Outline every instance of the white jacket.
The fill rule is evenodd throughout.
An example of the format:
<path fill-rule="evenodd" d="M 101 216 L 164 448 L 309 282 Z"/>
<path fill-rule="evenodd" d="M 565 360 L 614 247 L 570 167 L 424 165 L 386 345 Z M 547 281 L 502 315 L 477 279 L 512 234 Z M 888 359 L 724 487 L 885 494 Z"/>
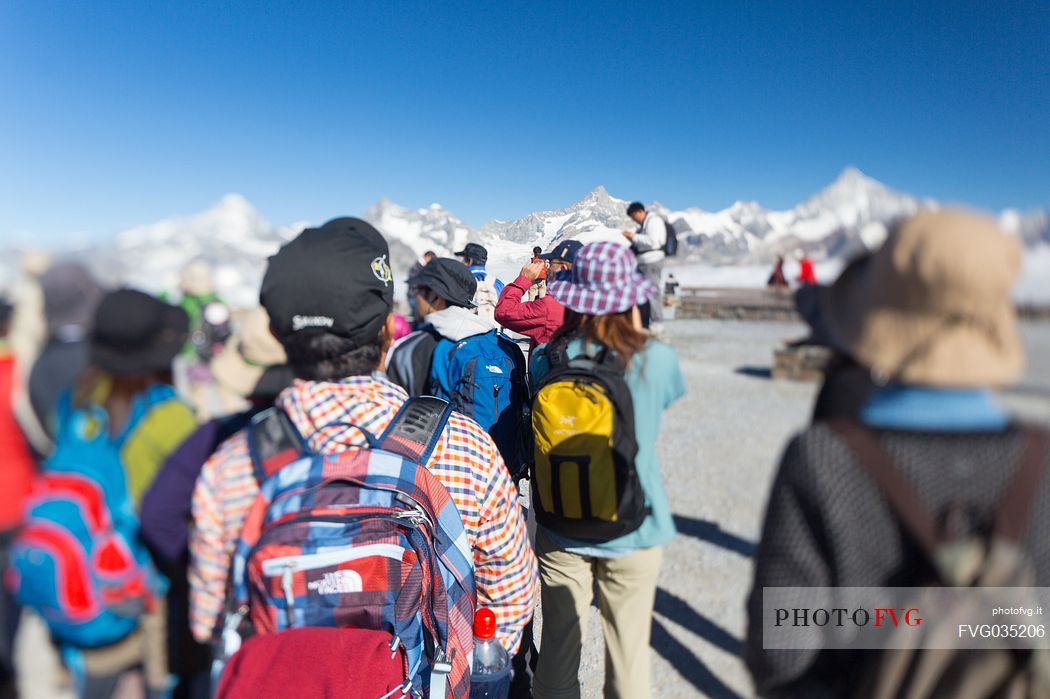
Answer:
<path fill-rule="evenodd" d="M 643 264 L 653 264 L 661 261 L 666 257 L 663 249 L 667 239 L 667 222 L 659 215 L 648 211 L 639 231 L 632 240 L 632 247 L 636 251 L 637 261 Z"/>
<path fill-rule="evenodd" d="M 452 306 L 440 311 L 431 313 L 425 318 L 425 322 L 430 323 L 440 335 L 454 342 L 458 342 L 468 337 L 480 335 L 493 330 L 495 326 L 468 309 L 456 306 Z"/>

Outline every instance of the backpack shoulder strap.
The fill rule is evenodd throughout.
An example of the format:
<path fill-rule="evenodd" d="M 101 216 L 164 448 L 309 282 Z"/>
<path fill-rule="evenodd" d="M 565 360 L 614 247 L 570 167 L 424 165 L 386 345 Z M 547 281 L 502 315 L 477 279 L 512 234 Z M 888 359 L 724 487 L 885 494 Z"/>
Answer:
<path fill-rule="evenodd" d="M 309 452 L 306 442 L 283 409 L 275 406 L 260 412 L 252 417 L 247 428 L 247 438 L 255 479 L 260 484 L 282 468 Z"/>
<path fill-rule="evenodd" d="M 828 422 L 829 426 L 842 438 L 861 466 L 873 479 L 906 529 L 930 560 L 934 560 L 936 550 L 941 540 L 940 529 L 935 520 L 918 498 L 910 483 L 879 443 L 873 432 L 855 420 L 838 418 Z"/>
<path fill-rule="evenodd" d="M 73 401 L 72 389 L 67 388 L 60 393 L 53 409 L 53 416 L 55 427 L 55 441 L 62 437 L 64 432 L 69 429 L 71 419 L 75 412 Z"/>
<path fill-rule="evenodd" d="M 1050 449 L 1050 433 L 1032 426 L 1024 426 L 1022 430 L 1022 452 L 1019 465 L 1015 475 L 1007 487 L 999 503 L 998 514 L 992 534 L 1017 542 L 1022 539 L 1027 522 L 1030 509 L 1045 472 L 1044 468 Z"/>
<path fill-rule="evenodd" d="M 525 360 L 525 356 L 519 346 L 512 340 L 500 331 L 497 331 L 497 343 L 501 350 L 508 354 L 516 369 L 524 376 L 527 371 L 527 365 Z"/>
<path fill-rule="evenodd" d="M 451 414 L 452 408 L 450 402 L 431 396 L 411 397 L 401 407 L 391 423 L 379 438 L 380 448 L 412 460 L 421 465 L 425 466 L 436 447 Z"/>
<path fill-rule="evenodd" d="M 387 372 L 390 379 L 405 389 L 411 396 L 422 395 L 426 390 L 436 345 L 440 337 L 432 325 L 427 325 L 407 337 L 392 351 Z"/>
<path fill-rule="evenodd" d="M 548 344 L 545 350 L 548 360 L 549 365 L 551 369 L 561 368 L 567 366 L 570 360 L 567 350 L 568 346 L 568 338 L 563 338 L 558 341 Z"/>
<path fill-rule="evenodd" d="M 603 347 L 596 359 L 597 364 L 604 367 L 621 374 L 626 373 L 627 369 L 627 364 L 617 351 L 607 347 Z"/>
<path fill-rule="evenodd" d="M 449 398 L 452 387 L 452 378 L 450 374 L 453 359 L 458 350 L 465 342 L 457 342 L 444 337 L 438 336 L 435 343 L 432 347 L 429 361 L 423 383 L 423 390 L 416 395 L 429 395 L 444 398 Z"/>
<path fill-rule="evenodd" d="M 844 439 L 861 464 L 876 482 L 911 535 L 928 555 L 932 555 L 941 540 L 940 529 L 933 518 L 917 498 L 913 489 L 897 466 L 879 444 L 873 432 L 855 420 L 838 418 L 828 422 L 829 426 Z M 998 503 L 993 535 L 1019 542 L 1023 535 L 1031 505 L 1044 473 L 1043 467 L 1050 452 L 1050 434 L 1034 427 L 1024 427 L 1021 461 Z"/>

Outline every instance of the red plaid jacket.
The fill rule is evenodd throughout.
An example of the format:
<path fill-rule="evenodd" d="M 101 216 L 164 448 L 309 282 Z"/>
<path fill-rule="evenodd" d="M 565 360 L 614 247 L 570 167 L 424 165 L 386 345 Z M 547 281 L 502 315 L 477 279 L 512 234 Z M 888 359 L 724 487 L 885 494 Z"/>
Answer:
<path fill-rule="evenodd" d="M 523 627 L 532 616 L 538 589 L 537 563 L 526 534 L 526 528 L 515 490 L 496 446 L 476 422 L 454 412 L 427 468 L 446 486 L 461 515 L 474 555 L 478 607 L 489 607 L 497 614 L 499 640 L 510 653 L 516 651 Z M 230 563 L 246 514 L 258 491 L 253 475 L 244 432 L 227 440 L 203 467 L 193 495 L 194 530 L 190 542 L 191 625 L 194 636 L 202 642 L 211 638 L 223 608 Z M 381 375 L 348 378 L 338 383 L 297 381 L 280 395 L 276 403 L 285 409 L 302 435 L 309 435 L 309 448 L 329 453 L 364 443 L 358 431 L 345 427 L 350 422 L 378 435 L 386 428 L 408 395 Z"/>

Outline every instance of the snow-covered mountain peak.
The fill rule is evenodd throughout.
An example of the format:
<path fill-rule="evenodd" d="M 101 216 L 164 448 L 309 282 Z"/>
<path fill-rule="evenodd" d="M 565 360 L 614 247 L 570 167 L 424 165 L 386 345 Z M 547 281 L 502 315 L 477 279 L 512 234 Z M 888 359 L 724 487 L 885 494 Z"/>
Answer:
<path fill-rule="evenodd" d="M 190 260 L 202 259 L 212 264 L 216 288 L 236 305 L 250 305 L 256 302 L 259 282 L 266 259 L 299 230 L 303 225 L 274 228 L 241 194 L 227 194 L 214 204 L 197 214 L 167 218 L 151 224 L 137 226 L 118 234 L 112 251 L 101 251 L 92 256 L 95 265 L 104 276 L 117 282 L 155 292 L 177 289 L 180 272 Z"/>
<path fill-rule="evenodd" d="M 398 240 L 419 256 L 430 249 L 440 255 L 448 255 L 476 237 L 476 231 L 439 204 L 435 203 L 426 208 L 412 209 L 400 206 L 384 197 L 362 214 L 362 218 L 372 224 L 389 239 Z"/>
<path fill-rule="evenodd" d="M 623 215 L 628 202 L 612 196 L 603 185 L 598 185 L 595 189 L 590 192 L 583 198 L 575 204 L 569 207 L 570 210 L 579 211 L 585 209 L 590 209 L 607 216 Z"/>
<path fill-rule="evenodd" d="M 605 210 L 611 210 L 626 205 L 626 201 L 611 196 L 607 190 L 603 185 L 599 185 L 582 199 L 574 205 L 568 208 L 573 208 L 577 209 L 587 207 L 593 207 Z"/>
<path fill-rule="evenodd" d="M 193 215 L 168 218 L 155 223 L 133 227 L 118 235 L 117 244 L 119 248 L 130 249 L 153 243 L 164 244 L 174 236 L 191 245 L 211 239 L 232 243 L 244 242 L 248 244 L 270 229 L 270 225 L 242 195 L 230 193 L 224 196 L 220 200 L 203 211 Z"/>
<path fill-rule="evenodd" d="M 606 237 L 609 233 L 633 225 L 626 216 L 627 201 L 611 196 L 603 185 L 599 185 L 574 204 L 562 209 L 535 212 L 514 221 L 492 220 L 481 229 L 482 235 L 519 244 L 537 245 L 546 248 L 565 238 L 578 238 L 585 240 Z"/>
<path fill-rule="evenodd" d="M 725 213 L 734 218 L 756 218 L 763 215 L 767 212 L 758 202 L 752 201 L 737 200 L 727 209 Z"/>
<path fill-rule="evenodd" d="M 247 217 L 255 217 L 259 215 L 254 207 L 242 194 L 236 193 L 228 193 L 207 211 L 215 212 L 221 215 L 225 215 Z"/>
<path fill-rule="evenodd" d="M 868 205 L 873 203 L 877 205 L 896 205 L 906 200 L 910 203 L 916 201 L 913 197 L 901 194 L 892 190 L 879 181 L 869 177 L 856 168 L 851 166 L 844 169 L 832 183 L 807 200 L 799 207 L 810 210 L 831 209 L 843 206 Z"/>
<path fill-rule="evenodd" d="M 847 165 L 839 174 L 830 186 L 833 187 L 837 186 L 858 188 L 861 187 L 870 187 L 885 188 L 881 182 L 869 177 L 858 168 L 852 165 Z"/>

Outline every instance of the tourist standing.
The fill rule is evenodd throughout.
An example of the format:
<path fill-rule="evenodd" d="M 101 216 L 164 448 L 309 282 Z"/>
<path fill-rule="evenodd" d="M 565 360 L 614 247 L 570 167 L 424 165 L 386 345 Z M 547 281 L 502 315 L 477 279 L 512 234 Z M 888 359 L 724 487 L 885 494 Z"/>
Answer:
<path fill-rule="evenodd" d="M 540 254 L 529 264 L 522 268 L 518 278 L 506 287 L 495 310 L 495 321 L 506 329 L 527 336 L 530 340 L 530 352 L 539 345 L 547 343 L 564 321 L 564 306 L 547 292 L 531 300 L 522 300 L 537 279 L 546 278 L 552 281 L 565 277 L 571 268 L 577 253 L 583 246 L 578 240 L 565 240 L 547 254 Z"/>
<path fill-rule="evenodd" d="M 905 683 L 919 677 L 930 681 L 922 696 L 955 696 L 942 682 L 957 680 L 964 667 L 948 662 L 936 674 L 879 672 L 886 651 L 775 650 L 763 643 L 763 589 L 775 587 L 913 587 L 925 585 L 971 585 L 989 565 L 997 565 L 999 575 L 1009 575 L 1011 557 L 990 564 L 984 552 L 1016 544 L 1032 572 L 1031 586 L 1050 584 L 1050 483 L 1046 433 L 1023 428 L 1000 406 L 991 390 L 1015 383 L 1022 375 L 1023 353 L 1011 292 L 1020 268 L 1020 246 L 1000 230 L 994 220 L 964 211 L 918 212 L 892 232 L 878 251 L 850 265 L 822 298 L 823 323 L 832 341 L 875 378 L 875 387 L 856 417 L 817 422 L 792 440 L 785 451 L 770 494 L 749 597 L 746 660 L 760 695 L 783 697 L 852 696 L 913 696 L 902 684 L 880 685 L 893 677 Z M 998 675 L 992 663 L 981 664 L 983 685 L 1004 689 L 1030 667 L 1009 653 Z M 948 558 L 936 554 L 962 544 L 978 556 Z M 959 563 L 973 563 L 965 577 Z"/>
<path fill-rule="evenodd" d="M 78 262 L 65 262 L 54 265 L 40 277 L 48 339 L 30 370 L 28 387 L 34 414 L 50 437 L 54 437 L 53 412 L 59 396 L 71 386 L 89 362 L 90 336 L 94 314 L 104 292 L 87 269 Z"/>
<path fill-rule="evenodd" d="M 270 316 L 272 330 L 284 348 L 296 380 L 275 400 L 313 452 L 332 453 L 368 446 L 360 429 L 382 435 L 409 396 L 385 376 L 385 359 L 393 337 L 393 279 L 388 263 L 389 247 L 376 228 L 357 218 L 340 218 L 303 232 L 271 258 L 262 284 L 261 301 Z M 517 649 L 524 626 L 532 617 L 536 587 L 536 563 L 514 487 L 492 438 L 473 421 L 453 412 L 426 466 L 446 486 L 461 516 L 474 559 L 477 605 L 494 610 L 498 621 L 497 637 L 509 653 Z M 204 466 L 194 492 L 193 511 L 195 525 L 190 540 L 191 625 L 197 640 L 212 639 L 225 604 L 232 552 L 242 532 L 246 514 L 259 491 L 244 431 L 227 440 Z"/>
<path fill-rule="evenodd" d="M 650 301 L 650 321 L 655 324 L 663 321 L 662 298 L 662 272 L 666 257 L 665 248 L 667 243 L 669 222 L 657 214 L 648 212 L 640 202 L 633 202 L 627 208 L 627 215 L 640 226 L 636 231 L 624 230 L 623 235 L 630 241 L 631 247 L 637 258 L 639 272 L 657 288 L 656 294 Z"/>
<path fill-rule="evenodd" d="M 477 281 L 477 289 L 473 301 L 475 305 L 474 312 L 485 321 L 495 325 L 494 317 L 495 307 L 504 288 L 504 282 L 494 277 L 490 278 L 486 266 L 488 259 L 488 251 L 484 246 L 474 243 L 468 243 L 463 249 L 455 254 L 469 269 Z"/>
<path fill-rule="evenodd" d="M 816 275 L 813 261 L 808 255 L 802 254 L 799 260 L 799 275 L 797 281 L 803 285 L 816 285 L 818 282 Z"/>
<path fill-rule="evenodd" d="M 107 699 L 125 676 L 141 667 L 147 697 L 162 697 L 168 688 L 164 595 L 167 582 L 158 574 L 140 536 L 139 515 L 143 498 L 164 461 L 197 426 L 191 409 L 177 399 L 172 383 L 171 365 L 188 334 L 188 318 L 183 311 L 142 292 L 124 289 L 109 293 L 100 302 L 93 321 L 88 366 L 71 391 L 64 392 L 57 403 L 55 449 L 45 464 L 24 527 L 16 538 L 12 557 L 19 600 L 44 614 L 85 699 Z M 91 508 L 68 508 L 69 493 L 62 484 L 71 476 L 90 485 L 80 492 Z M 46 563 L 59 554 L 68 565 L 51 566 Z M 68 589 L 79 589 L 82 594 L 69 596 Z"/>
<path fill-rule="evenodd" d="M 662 412 L 686 391 L 674 349 L 650 338 L 641 326 L 638 306 L 655 297 L 658 291 L 650 280 L 637 271 L 635 257 L 625 246 L 603 242 L 584 246 L 577 254 L 568 280 L 550 282 L 549 293 L 565 306 L 565 323 L 546 346 L 536 351 L 531 369 L 538 390 L 533 416 L 537 447 L 533 492 L 534 508 L 544 510 L 545 490 L 557 489 L 555 510 L 589 499 L 594 492 L 619 492 L 607 467 L 611 458 L 623 468 L 614 478 L 633 471 L 630 481 L 637 518 L 630 530 L 612 539 L 595 536 L 581 524 L 575 537 L 572 522 L 555 532 L 538 511 L 537 551 L 540 563 L 544 615 L 540 656 L 533 687 L 534 697 L 580 697 L 579 670 L 582 638 L 596 581 L 606 647 L 605 696 L 638 699 L 650 696 L 649 642 L 657 579 L 664 545 L 675 536 L 675 528 L 659 469 L 657 446 Z M 567 381 L 561 400 L 546 395 L 561 367 L 573 368 L 576 360 L 589 377 L 597 364 L 616 372 L 627 393 L 619 395 L 613 422 L 631 412 L 634 424 L 617 423 L 630 430 L 627 447 L 617 456 L 609 456 L 610 436 L 595 433 L 608 421 L 597 417 L 590 397 L 574 403 L 566 395 L 579 394 L 579 374 Z M 564 484 L 584 482 L 584 475 L 566 479 L 564 468 L 584 469 L 590 482 L 607 484 L 571 493 Z M 578 453 L 582 449 L 602 452 L 592 457 Z M 588 509 L 595 517 L 599 507 L 593 501 Z M 598 402 L 605 402 L 600 391 L 591 397 Z M 543 477 L 560 470 L 562 478 Z"/>
<path fill-rule="evenodd" d="M 775 263 L 774 268 L 767 281 L 767 287 L 773 289 L 787 289 L 789 285 L 783 269 L 784 264 L 784 260 L 783 256 L 778 256 Z"/>
<path fill-rule="evenodd" d="M 6 570 L 11 542 L 22 520 L 25 504 L 36 469 L 35 459 L 23 435 L 14 413 L 14 398 L 20 374 L 17 370 L 15 357 L 6 342 L 14 307 L 0 297 L 0 570 Z M 5 585 L 0 592 L 0 697 L 15 697 L 14 643 L 21 613 L 20 605 Z"/>

